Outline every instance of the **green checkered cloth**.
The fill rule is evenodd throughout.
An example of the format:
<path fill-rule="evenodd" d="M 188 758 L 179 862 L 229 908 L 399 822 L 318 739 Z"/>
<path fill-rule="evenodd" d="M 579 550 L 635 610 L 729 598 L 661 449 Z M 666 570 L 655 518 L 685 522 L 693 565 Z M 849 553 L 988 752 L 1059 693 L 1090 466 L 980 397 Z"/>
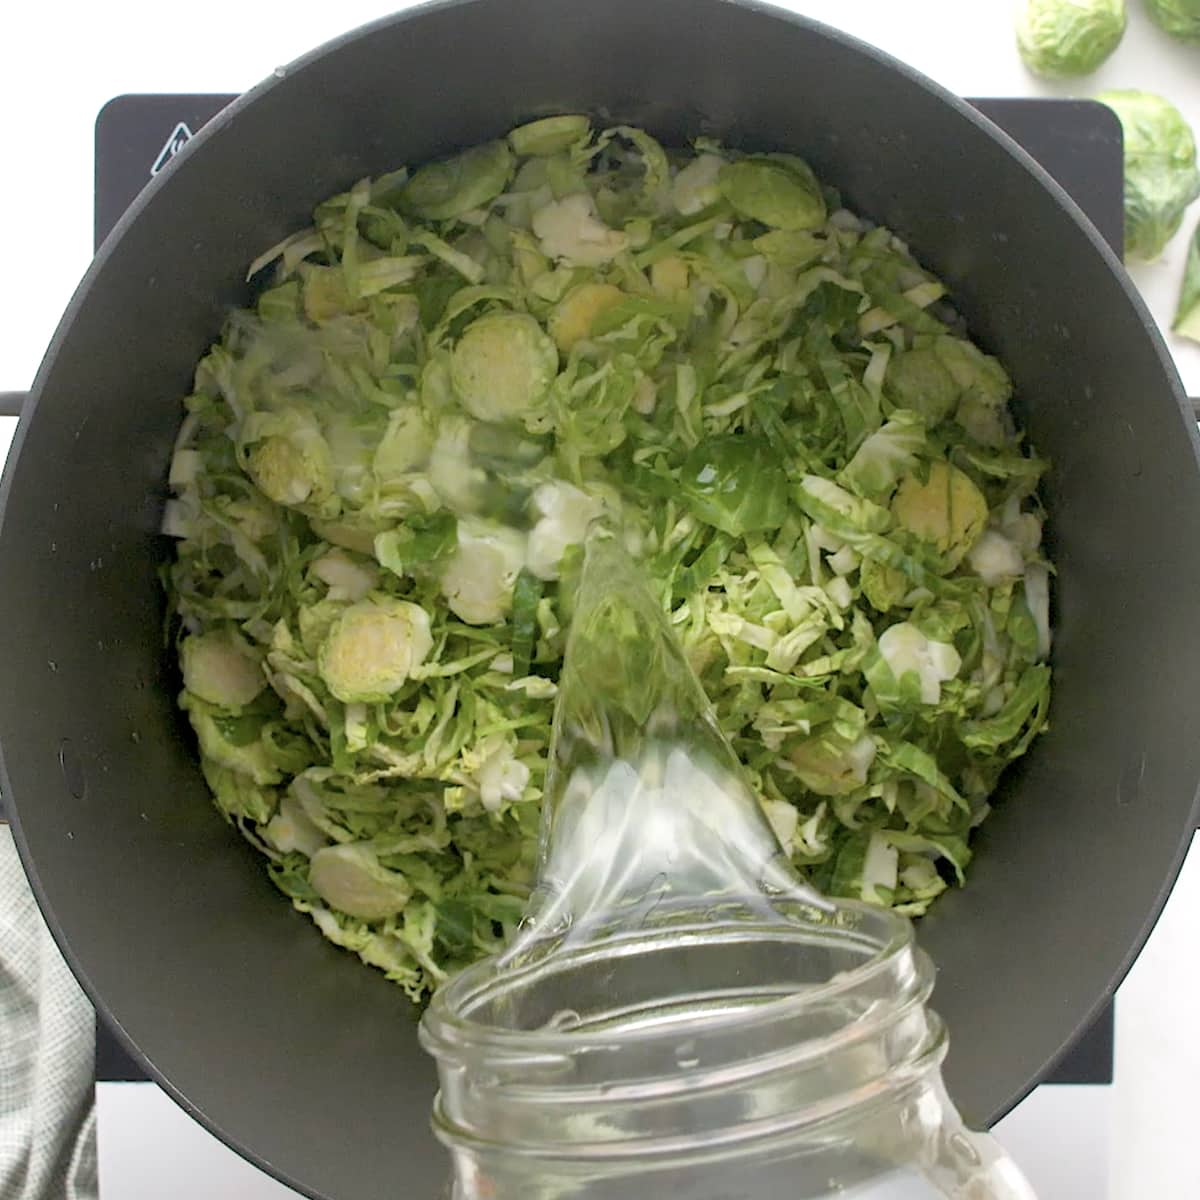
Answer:
<path fill-rule="evenodd" d="M 94 1105 L 95 1024 L 93 1010 L 58 951 L 30 891 L 9 827 L 0 820 L 0 1196 L 5 1200 L 96 1200 L 98 1192 Z"/>

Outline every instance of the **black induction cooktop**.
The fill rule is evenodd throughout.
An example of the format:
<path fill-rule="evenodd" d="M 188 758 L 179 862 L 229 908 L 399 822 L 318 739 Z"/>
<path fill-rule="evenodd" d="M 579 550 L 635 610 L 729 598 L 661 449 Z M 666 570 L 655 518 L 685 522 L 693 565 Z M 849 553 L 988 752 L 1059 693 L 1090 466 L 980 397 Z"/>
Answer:
<path fill-rule="evenodd" d="M 1005 99 L 978 99 L 970 102 L 1023 146 L 1068 191 L 1119 255 L 1123 244 L 1122 144 L 1119 129 L 1108 110 L 1092 101 Z M 106 104 L 97 118 L 95 133 L 95 242 L 98 247 L 142 188 L 161 171 L 168 170 L 175 156 L 201 128 L 236 97 L 228 94 L 142 94 L 119 96 Z M 1044 1082 L 1106 1084 L 1112 1081 L 1113 1049 L 1113 1012 L 1111 1004 Z M 148 1078 L 98 1018 L 96 1079 L 106 1081 L 140 1081 Z"/>

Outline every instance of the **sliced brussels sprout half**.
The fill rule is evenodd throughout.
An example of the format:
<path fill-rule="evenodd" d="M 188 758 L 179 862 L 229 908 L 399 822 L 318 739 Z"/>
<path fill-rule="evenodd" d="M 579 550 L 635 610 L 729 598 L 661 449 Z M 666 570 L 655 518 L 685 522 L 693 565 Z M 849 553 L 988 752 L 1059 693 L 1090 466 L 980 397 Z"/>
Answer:
<path fill-rule="evenodd" d="M 417 604 L 388 597 L 378 596 L 347 607 L 333 622 L 320 647 L 318 662 L 320 675 L 333 695 L 345 703 L 382 701 L 396 691 L 409 679 L 414 668 L 424 662 L 433 645 L 428 614 Z"/>
<path fill-rule="evenodd" d="M 676 256 L 666 256 L 655 261 L 650 268 L 651 285 L 655 292 L 663 297 L 670 298 L 677 296 L 688 288 L 690 280 L 689 268 L 684 260 Z"/>
<path fill-rule="evenodd" d="M 219 630 L 186 636 L 179 647 L 185 688 L 203 701 L 221 708 L 237 710 L 252 702 L 267 684 L 259 659 L 244 639 L 230 629 Z"/>
<path fill-rule="evenodd" d="M 926 439 L 925 422 L 919 414 L 908 410 L 897 410 L 884 425 L 864 440 L 841 473 L 842 481 L 860 495 L 875 499 L 887 496 L 896 485 L 900 477 L 915 465 L 917 452 L 923 447 Z"/>
<path fill-rule="evenodd" d="M 457 548 L 442 574 L 441 591 L 451 611 L 468 625 L 491 625 L 502 620 L 512 609 L 513 589 L 526 558 L 526 539 L 524 535 L 508 527 L 476 519 L 459 520 L 457 531 Z"/>
<path fill-rule="evenodd" d="M 311 820 L 298 800 L 289 793 L 282 795 L 276 813 L 260 830 L 261 835 L 281 853 L 301 853 L 310 859 L 321 849 L 329 844 L 329 840 L 319 827 Z"/>
<path fill-rule="evenodd" d="M 373 451 L 373 470 L 377 479 L 385 483 L 415 470 L 427 461 L 432 445 L 432 433 L 421 407 L 413 402 L 396 405 L 389 414 L 387 428 Z"/>
<path fill-rule="evenodd" d="M 564 115 L 544 118 L 519 126 L 511 131 L 507 137 L 513 152 L 522 157 L 547 157 L 565 150 L 588 134 L 591 126 L 589 118 L 581 115 Z"/>
<path fill-rule="evenodd" d="M 464 408 L 476 419 L 493 422 L 511 421 L 538 413 L 558 369 L 558 354 L 554 343 L 532 315 L 499 311 L 477 318 L 464 332 L 453 351 L 450 367 L 453 386 Z"/>
<path fill-rule="evenodd" d="M 689 216 L 701 212 L 721 199 L 722 191 L 720 180 L 722 168 L 726 166 L 726 160 L 714 154 L 706 153 L 697 156 L 679 170 L 672 181 L 671 200 L 674 207 L 682 215 Z"/>
<path fill-rule="evenodd" d="M 603 312 L 622 302 L 626 297 L 625 293 L 613 284 L 598 282 L 591 282 L 578 285 L 567 293 L 551 312 L 548 322 L 549 332 L 560 351 L 566 355 L 577 342 L 587 337 L 596 318 Z"/>
<path fill-rule="evenodd" d="M 747 157 L 722 166 L 719 175 L 719 190 L 739 214 L 780 230 L 792 231 L 816 229 L 825 223 L 827 213 L 825 201 L 816 177 L 804 161 L 794 156 L 776 155 Z"/>
<path fill-rule="evenodd" d="M 378 569 L 370 562 L 359 561 L 340 549 L 333 549 L 313 560 L 310 569 L 313 575 L 327 586 L 327 599 L 338 601 L 356 602 L 362 599 L 379 584 Z"/>
<path fill-rule="evenodd" d="M 244 819 L 262 826 L 271 819 L 276 807 L 276 793 L 274 788 L 256 783 L 250 775 L 217 764 L 214 760 L 206 758 L 202 760 L 202 771 L 206 781 L 213 793 L 218 807 L 225 816 L 233 820 Z"/>
<path fill-rule="evenodd" d="M 374 554 L 374 545 L 376 536 L 387 528 L 386 524 L 368 519 L 363 521 L 313 519 L 311 525 L 314 533 L 328 543 L 368 556 Z"/>
<path fill-rule="evenodd" d="M 309 868 L 309 882 L 324 901 L 337 910 L 365 921 L 379 921 L 400 912 L 412 897 L 412 887 L 402 874 L 383 867 L 370 846 L 349 843 L 321 848 L 312 855 Z"/>
<path fill-rule="evenodd" d="M 563 480 L 541 484 L 533 493 L 532 502 L 538 518 L 528 537 L 527 568 L 541 580 L 557 580 L 562 559 L 570 547 L 581 545 L 592 522 L 604 514 L 603 502 Z"/>
<path fill-rule="evenodd" d="M 831 734 L 812 737 L 789 746 L 785 751 L 787 759 L 798 778 L 811 791 L 819 795 L 830 796 L 844 795 L 863 786 L 877 750 L 874 740 L 867 734 L 851 742 Z"/>
<path fill-rule="evenodd" d="M 252 717 L 234 717 L 217 706 L 209 704 L 185 690 L 180 701 L 197 736 L 202 758 L 217 766 L 248 778 L 258 785 L 279 784 L 284 776 L 261 739 L 262 719 Z"/>
<path fill-rule="evenodd" d="M 920 413 L 931 426 L 938 424 L 953 414 L 961 395 L 961 390 L 953 376 L 942 361 L 935 348 L 931 345 L 914 347 L 895 356 L 889 364 L 886 376 L 886 389 L 900 407 Z"/>
<path fill-rule="evenodd" d="M 506 141 L 493 141 L 467 150 L 451 158 L 425 166 L 417 170 L 401 190 L 399 200 L 402 208 L 413 215 L 430 220 L 448 220 L 484 206 L 505 190 L 513 169 L 513 156 Z"/>
<path fill-rule="evenodd" d="M 288 507 L 319 507 L 333 495 L 335 482 L 334 467 L 330 447 L 314 417 L 304 409 L 294 407 L 278 414 L 272 413 L 257 414 L 247 422 L 243 434 L 248 446 L 245 463 L 247 471 L 261 491 L 275 503 Z"/>
<path fill-rule="evenodd" d="M 576 267 L 597 267 L 611 261 L 628 248 L 629 238 L 625 232 L 612 229 L 599 219 L 595 203 L 588 193 L 573 193 L 543 206 L 532 214 L 532 228 L 542 251 L 547 257 Z"/>
<path fill-rule="evenodd" d="M 986 499 L 972 480 L 963 471 L 939 459 L 930 465 L 927 479 L 923 481 L 915 475 L 906 476 L 901 482 L 891 505 L 892 513 L 900 526 L 936 547 L 949 570 L 955 568 L 980 536 L 987 521 L 988 509 Z"/>
<path fill-rule="evenodd" d="M 905 574 L 886 564 L 872 559 L 864 559 L 860 566 L 860 584 L 864 597 L 875 610 L 881 613 L 885 613 L 900 605 L 911 590 L 911 582 Z"/>
<path fill-rule="evenodd" d="M 998 586 L 1006 581 L 1021 577 L 1025 569 L 1025 563 L 1020 548 L 999 530 L 989 529 L 984 531 L 967 555 L 967 561 L 972 570 L 989 586 Z"/>
<path fill-rule="evenodd" d="M 922 704 L 935 705 L 941 700 L 941 684 L 956 677 L 962 665 L 961 657 L 952 644 L 929 639 L 917 626 L 907 622 L 902 622 L 891 626 L 879 635 L 878 650 L 896 680 L 901 681 L 910 673 L 915 675 Z"/>

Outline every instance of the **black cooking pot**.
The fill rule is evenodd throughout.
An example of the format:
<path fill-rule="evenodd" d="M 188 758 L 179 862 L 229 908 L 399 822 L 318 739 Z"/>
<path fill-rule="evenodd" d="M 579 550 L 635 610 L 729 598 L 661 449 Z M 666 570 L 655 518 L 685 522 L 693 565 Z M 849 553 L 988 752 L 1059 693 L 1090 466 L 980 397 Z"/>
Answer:
<path fill-rule="evenodd" d="M 1011 369 L 1033 440 L 1054 462 L 1046 487 L 1052 553 L 1058 566 L 1053 727 L 1005 782 L 995 814 L 982 829 L 968 889 L 942 899 L 919 933 L 941 970 L 936 1001 L 953 1034 L 947 1078 L 968 1120 L 990 1124 L 1036 1083 L 1111 992 L 1142 944 L 1173 882 L 1191 828 L 1200 757 L 1192 706 L 1200 665 L 1200 627 L 1188 609 L 1200 590 L 1200 483 L 1195 432 L 1165 350 L 1120 266 L 1067 196 L 1013 144 L 963 104 L 879 53 L 792 15 L 721 0 L 476 0 L 411 11 L 348 36 L 273 77 L 220 115 L 139 200 L 104 245 L 65 315 L 41 370 L 4 477 L 0 556 L 0 650 L 9 681 L 0 696 L 3 785 L 29 871 L 52 928 L 86 987 L 167 1090 L 235 1148 L 309 1195 L 364 1200 L 434 1196 L 446 1169 L 427 1122 L 435 1072 L 416 1044 L 416 1018 L 398 989 L 330 944 L 272 888 L 257 856 L 215 814 L 174 701 L 179 682 L 162 636 L 164 602 L 155 572 L 172 548 L 158 533 L 168 458 L 194 362 L 217 333 L 228 306 L 245 302 L 244 267 L 264 247 L 306 222 L 312 205 L 362 177 L 494 137 L 536 114 L 575 110 L 645 126 L 670 144 L 704 132 L 740 146 L 798 151 L 862 213 L 893 226 L 950 285 L 976 336 Z"/>

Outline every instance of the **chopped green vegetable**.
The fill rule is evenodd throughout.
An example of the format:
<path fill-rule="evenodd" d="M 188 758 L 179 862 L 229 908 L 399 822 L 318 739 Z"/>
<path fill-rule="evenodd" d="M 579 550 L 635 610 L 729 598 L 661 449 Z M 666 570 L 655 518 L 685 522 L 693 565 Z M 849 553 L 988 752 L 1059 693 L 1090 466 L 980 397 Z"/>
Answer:
<path fill-rule="evenodd" d="M 511 609 L 513 587 L 526 561 L 526 537 L 508 527 L 478 520 L 463 520 L 458 523 L 456 550 L 441 576 L 441 594 L 450 610 L 461 620 L 471 625 L 489 625 L 501 621 Z"/>
<path fill-rule="evenodd" d="M 480 420 L 496 422 L 538 416 L 542 402 L 557 371 L 558 357 L 554 344 L 534 318 L 519 313 L 494 313 L 479 318 L 466 329 L 454 350 L 451 362 L 451 379 L 464 408 Z"/>
<path fill-rule="evenodd" d="M 264 412 L 256 422 L 248 422 L 244 440 L 249 444 L 246 467 L 249 474 L 265 496 L 281 505 L 299 507 L 323 503 L 333 490 L 333 467 L 329 446 L 312 415 L 298 408 L 278 414 Z"/>
<path fill-rule="evenodd" d="M 572 289 L 559 302 L 552 311 L 548 320 L 548 329 L 560 351 L 567 353 L 581 340 L 587 337 L 600 314 L 625 300 L 627 295 L 611 283 L 584 283 Z"/>
<path fill-rule="evenodd" d="M 346 703 L 384 700 L 398 690 L 426 657 L 432 647 L 428 615 L 419 605 L 383 597 L 360 602 L 342 610 L 332 623 L 320 646 L 318 657 L 318 672 L 332 695 Z"/>
<path fill-rule="evenodd" d="M 1047 78 L 1063 78 L 1090 74 L 1112 55 L 1124 36 L 1127 20 L 1125 0 L 1023 0 L 1017 19 L 1017 42 L 1022 59 L 1032 73 Z"/>
<path fill-rule="evenodd" d="M 500 949 L 517 925 L 532 883 L 551 722 L 588 529 L 605 520 L 635 555 L 795 865 L 819 886 L 918 915 L 968 867 L 971 834 L 1003 769 L 1045 725 L 1049 690 L 1049 580 L 1036 487 L 1045 465 L 1023 445 L 1008 408 L 1013 388 L 1002 366 L 934 315 L 943 290 L 891 233 L 839 210 L 800 158 L 722 150 L 668 151 L 639 129 L 594 130 L 584 116 L 547 117 L 443 163 L 363 181 L 317 208 L 312 226 L 256 260 L 257 304 L 232 316 L 197 369 L 172 465 L 164 528 L 179 540 L 168 577 L 184 682 L 181 694 L 217 809 L 269 857 L 270 878 L 329 937 L 420 998 L 474 958 Z M 615 630 L 596 645 L 597 687 L 629 687 L 644 639 Z M 625 697 L 632 714 L 654 701 L 643 689 Z"/>
<path fill-rule="evenodd" d="M 1171 36 L 1187 42 L 1200 42 L 1200 0 L 1144 0 L 1147 9 L 1154 21 Z"/>
<path fill-rule="evenodd" d="M 948 567 L 956 567 L 982 533 L 988 514 L 987 502 L 981 491 L 964 472 L 944 462 L 932 463 L 924 480 L 912 474 L 903 479 L 892 503 L 892 511 L 899 525 L 923 540 L 932 543 L 945 557 Z"/>
<path fill-rule="evenodd" d="M 682 465 L 679 481 L 685 501 L 699 519 L 735 537 L 752 532 L 778 529 L 788 512 L 787 481 L 784 464 L 765 439 L 751 434 L 727 434 L 707 439 L 692 451 Z"/>
<path fill-rule="evenodd" d="M 451 159 L 421 167 L 401 189 L 399 199 L 402 207 L 416 217 L 439 221 L 454 218 L 488 203 L 503 191 L 512 170 L 512 156 L 506 142 L 497 141 L 469 149 Z"/>
<path fill-rule="evenodd" d="M 313 853 L 308 874 L 310 885 L 326 903 L 349 916 L 369 921 L 381 920 L 402 911 L 412 894 L 412 887 L 402 874 L 384 868 L 368 845 L 346 844 L 324 847 Z"/>
<path fill-rule="evenodd" d="M 508 139 L 513 152 L 519 156 L 549 156 L 564 151 L 587 135 L 590 129 L 590 121 L 585 115 L 570 116 L 552 116 L 520 126 L 510 132 Z"/>
<path fill-rule="evenodd" d="M 556 201 L 550 201 L 532 214 L 532 229 L 545 256 L 570 266 L 585 267 L 598 267 L 613 260 L 630 246 L 628 233 L 612 229 L 599 218 L 595 199 L 586 192 L 576 192 Z"/>
<path fill-rule="evenodd" d="M 1124 134 L 1125 187 L 1125 255 L 1128 260 L 1154 261 L 1181 226 L 1185 209 L 1200 196 L 1200 169 L 1197 165 L 1197 149 L 1192 129 L 1178 109 L 1164 98 L 1145 91 L 1126 90 L 1105 92 L 1096 97 L 1113 109 L 1120 120 Z"/>
<path fill-rule="evenodd" d="M 824 223 L 826 210 L 819 183 L 806 163 L 790 155 L 773 155 L 741 159 L 723 166 L 718 179 L 720 190 L 737 212 L 744 216 L 781 230 L 793 231 L 816 229 Z"/>
<path fill-rule="evenodd" d="M 1183 283 L 1172 329 L 1181 336 L 1200 342 L 1200 225 L 1198 225 L 1190 244 L 1186 262 Z"/>
<path fill-rule="evenodd" d="M 253 701 L 267 684 L 258 659 L 241 636 L 226 629 L 186 637 L 180 645 L 181 663 L 185 689 L 203 701 L 222 708 L 239 709 Z"/>
<path fill-rule="evenodd" d="M 842 480 L 854 491 L 863 496 L 878 497 L 890 494 L 902 475 L 916 464 L 916 456 L 925 443 L 926 433 L 925 422 L 919 414 L 898 409 L 887 422 L 863 441 L 841 473 Z"/>

